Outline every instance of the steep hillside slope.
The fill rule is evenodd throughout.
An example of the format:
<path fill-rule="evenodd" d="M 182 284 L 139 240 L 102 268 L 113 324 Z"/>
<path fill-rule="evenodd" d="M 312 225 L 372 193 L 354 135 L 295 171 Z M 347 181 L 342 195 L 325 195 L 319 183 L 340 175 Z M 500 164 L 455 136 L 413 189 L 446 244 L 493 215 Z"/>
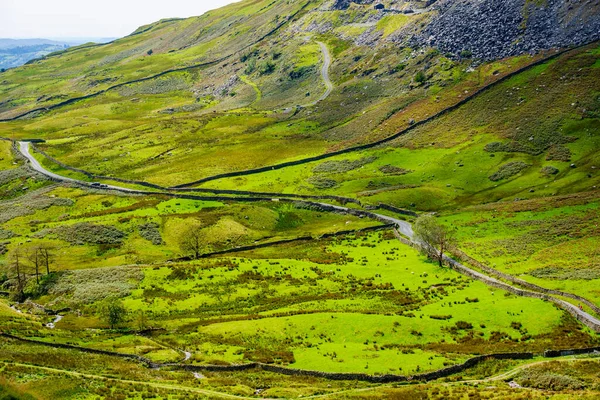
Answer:
<path fill-rule="evenodd" d="M 0 114 L 0 118 L 15 115 L 36 107 L 47 107 L 73 97 L 94 93 L 122 83 L 159 74 L 168 70 L 174 70 L 207 63 L 215 63 L 256 43 L 285 24 L 308 5 L 308 1 L 295 2 L 283 0 L 275 1 L 255 0 L 233 4 L 220 10 L 207 13 L 201 16 L 182 20 L 175 19 L 165 20 L 140 28 L 129 36 L 109 44 L 75 47 L 28 66 L 5 72 L 2 76 L 3 85 L 1 93 L 2 99 L 0 111 L 10 111 Z"/>
<path fill-rule="evenodd" d="M 127 178 L 171 187 L 214 175 L 252 169 L 314 156 L 384 139 L 461 101 L 512 72 L 553 54 L 540 50 L 581 44 L 597 39 L 598 7 L 592 2 L 573 4 L 567 1 L 534 2 L 523 0 L 504 2 L 489 0 L 472 2 L 362 1 L 347 2 L 329 1 L 246 0 L 198 17 L 181 20 L 164 20 L 141 28 L 127 37 L 106 45 L 77 47 L 1 75 L 0 114 L 0 135 L 15 138 L 35 137 L 49 140 L 41 148 L 60 161 L 98 176 Z M 492 61 L 509 54 L 513 57 Z"/>

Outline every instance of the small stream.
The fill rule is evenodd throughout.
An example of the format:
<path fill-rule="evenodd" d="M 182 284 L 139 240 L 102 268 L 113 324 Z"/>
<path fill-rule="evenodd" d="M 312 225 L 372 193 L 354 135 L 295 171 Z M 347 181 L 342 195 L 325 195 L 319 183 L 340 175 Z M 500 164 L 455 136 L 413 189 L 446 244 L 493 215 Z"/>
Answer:
<path fill-rule="evenodd" d="M 54 329 L 56 324 L 64 318 L 64 316 L 60 315 L 56 315 L 55 319 L 51 322 L 47 324 L 46 323 L 46 327 L 51 328 L 49 329 Z"/>

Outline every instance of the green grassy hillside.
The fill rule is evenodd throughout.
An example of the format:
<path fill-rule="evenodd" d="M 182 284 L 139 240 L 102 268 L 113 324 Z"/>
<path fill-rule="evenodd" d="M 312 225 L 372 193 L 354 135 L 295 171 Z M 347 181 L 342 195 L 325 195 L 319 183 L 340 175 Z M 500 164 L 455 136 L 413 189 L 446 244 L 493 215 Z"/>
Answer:
<path fill-rule="evenodd" d="M 490 61 L 407 44 L 440 13 L 423 2 L 385 2 L 386 11 L 376 11 L 372 4 L 353 4 L 346 10 L 333 9 L 331 1 L 245 0 L 194 18 L 158 21 L 108 45 L 82 45 L 0 74 L 0 138 L 0 181 L 0 399 L 329 398 L 333 399 L 594 398 L 600 386 L 596 355 L 544 357 L 544 351 L 598 347 L 600 337 L 558 299 L 599 318 L 600 79 L 599 43 Z M 406 224 L 427 213 L 456 234 L 448 255 L 469 254 L 475 274 L 432 261 L 407 242 Z M 519 353 L 508 360 L 490 359 L 427 383 L 418 375 L 459 365 L 477 355 Z M 509 278 L 472 279 L 488 267 L 541 287 L 523 297 Z M 32 155 L 43 167 L 63 178 L 51 180 L 25 160 L 16 141 L 38 139 Z M 387 374 L 406 378 L 395 383 L 375 383 Z M 543 298 L 544 288 L 567 292 Z M 330 379 L 324 373 L 354 374 Z"/>

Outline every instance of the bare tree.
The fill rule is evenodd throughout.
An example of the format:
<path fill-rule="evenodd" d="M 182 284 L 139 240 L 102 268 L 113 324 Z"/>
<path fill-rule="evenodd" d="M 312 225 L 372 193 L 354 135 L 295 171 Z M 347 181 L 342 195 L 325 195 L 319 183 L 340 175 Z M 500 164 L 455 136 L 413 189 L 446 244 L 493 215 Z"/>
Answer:
<path fill-rule="evenodd" d="M 18 299 L 22 299 L 24 295 L 24 289 L 26 282 L 26 275 L 24 269 L 22 250 L 20 246 L 15 247 L 9 255 L 9 269 L 16 275 L 15 277 L 17 285 L 15 293 Z"/>
<path fill-rule="evenodd" d="M 180 237 L 180 247 L 183 252 L 190 255 L 197 260 L 202 255 L 204 250 L 206 247 L 206 240 L 204 232 L 202 230 L 202 225 L 199 223 L 194 223 L 183 231 Z"/>
<path fill-rule="evenodd" d="M 415 221 L 414 228 L 415 236 L 421 249 L 421 251 L 431 259 L 438 261 L 441 267 L 443 264 L 445 252 L 455 243 L 455 230 L 447 227 L 441 224 L 432 216 L 422 216 Z"/>
<path fill-rule="evenodd" d="M 33 246 L 28 249 L 26 254 L 27 258 L 32 264 L 34 267 L 37 285 L 39 285 L 40 265 L 41 264 L 40 249 L 38 246 Z"/>
<path fill-rule="evenodd" d="M 45 245 L 41 245 L 37 248 L 39 248 L 39 256 L 41 265 L 45 266 L 47 276 L 48 275 L 50 274 L 50 265 L 52 262 L 53 257 L 52 254 L 52 248 L 49 246 Z"/>

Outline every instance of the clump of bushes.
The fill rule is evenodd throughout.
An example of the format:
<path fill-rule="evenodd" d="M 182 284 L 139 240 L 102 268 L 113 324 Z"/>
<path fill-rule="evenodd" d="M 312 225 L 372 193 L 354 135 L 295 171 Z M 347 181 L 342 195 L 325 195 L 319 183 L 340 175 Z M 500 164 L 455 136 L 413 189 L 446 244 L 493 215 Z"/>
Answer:
<path fill-rule="evenodd" d="M 315 67 L 311 66 L 304 66 L 293 70 L 289 72 L 289 76 L 290 80 L 296 80 L 313 73 Z"/>
<path fill-rule="evenodd" d="M 530 165 L 525 163 L 521 161 L 514 162 L 510 162 L 506 164 L 501 166 L 498 171 L 490 176 L 489 179 L 494 182 L 509 178 L 518 174 L 529 167 Z"/>
<path fill-rule="evenodd" d="M 529 370 L 520 375 L 522 376 L 516 380 L 520 385 L 531 388 L 556 391 L 571 390 L 580 390 L 585 389 L 585 383 L 578 379 L 565 375 L 558 374 L 550 372 L 535 370 Z"/>
<path fill-rule="evenodd" d="M 452 315 L 430 315 L 431 320 L 432 319 L 439 320 L 447 320 L 452 319 Z"/>
<path fill-rule="evenodd" d="M 63 301 L 69 304 L 88 304 L 108 298 L 121 298 L 130 294 L 131 292 L 144 277 L 143 271 L 137 268 L 123 267 L 85 270 L 76 270 L 61 273 L 48 287 L 48 293 L 58 297 L 57 302 Z"/>
<path fill-rule="evenodd" d="M 549 176 L 558 174 L 560 172 L 559 169 L 556 168 L 552 166 L 546 166 L 542 168 L 541 173 L 546 176 Z"/>
<path fill-rule="evenodd" d="M 372 162 L 376 160 L 376 157 L 367 157 L 362 159 L 354 160 L 328 161 L 320 164 L 313 168 L 313 173 L 342 173 L 357 169 Z"/>
<path fill-rule="evenodd" d="M 308 182 L 318 189 L 329 189 L 334 188 L 338 186 L 338 182 L 332 179 L 325 178 L 320 176 L 313 176 L 308 179 Z"/>
<path fill-rule="evenodd" d="M 416 83 L 421 84 L 423 83 L 428 79 L 423 71 L 419 71 L 415 76 L 415 78 L 414 78 Z"/>
<path fill-rule="evenodd" d="M 538 278 L 557 280 L 589 280 L 600 279 L 600 270 L 590 268 L 570 269 L 566 269 L 555 267 L 544 267 L 532 271 L 528 274 Z"/>
<path fill-rule="evenodd" d="M 385 174 L 392 175 L 405 175 L 410 173 L 413 171 L 399 167 L 391 165 L 384 165 L 379 168 L 380 171 Z"/>
<path fill-rule="evenodd" d="M 54 229 L 53 232 L 61 239 L 76 245 L 90 244 L 111 245 L 117 245 L 121 244 L 126 236 L 125 233 L 112 226 L 99 225 L 88 223 L 80 223 L 69 226 L 65 226 Z"/>
<path fill-rule="evenodd" d="M 259 70 L 260 75 L 266 75 L 270 74 L 274 72 L 276 68 L 276 64 L 270 61 L 266 61 L 260 65 Z"/>
<path fill-rule="evenodd" d="M 12 238 L 16 236 L 16 235 L 14 232 L 0 228 L 0 240 L 3 240 Z"/>
<path fill-rule="evenodd" d="M 557 161 L 570 162 L 572 154 L 570 150 L 566 147 L 559 144 L 557 144 L 550 147 L 546 156 L 546 160 L 551 161 Z"/>
<path fill-rule="evenodd" d="M 159 224 L 153 222 L 143 224 L 138 227 L 139 232 L 141 237 L 149 241 L 155 245 L 160 245 L 164 244 L 159 228 Z"/>
<path fill-rule="evenodd" d="M 464 321 L 458 321 L 455 325 L 456 329 L 459 330 L 469 330 L 473 329 L 473 325 L 471 323 Z"/>

